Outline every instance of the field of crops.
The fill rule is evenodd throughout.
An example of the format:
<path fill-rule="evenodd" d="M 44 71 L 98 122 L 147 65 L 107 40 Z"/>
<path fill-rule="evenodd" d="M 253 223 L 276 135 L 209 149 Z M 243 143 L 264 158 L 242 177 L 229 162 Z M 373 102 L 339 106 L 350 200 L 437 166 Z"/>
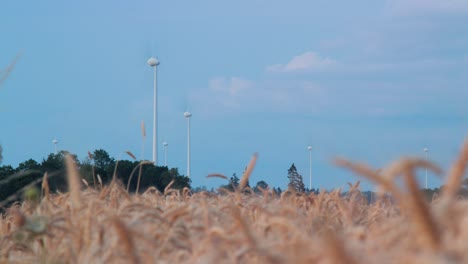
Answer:
<path fill-rule="evenodd" d="M 429 204 L 424 199 L 415 178 L 415 168 L 427 167 L 437 173 L 441 170 L 436 166 L 422 159 L 402 159 L 377 172 L 369 167 L 344 160 L 336 160 L 337 165 L 349 169 L 379 185 L 383 195 L 371 204 L 360 192 L 358 183 L 352 185 L 345 196 L 341 195 L 342 190 L 307 195 L 287 191 L 278 196 L 268 190 L 264 190 L 262 195 L 239 192 L 222 192 L 218 194 L 204 192 L 192 194 L 188 189 L 177 191 L 167 187 L 163 194 L 151 188 L 142 194 L 129 194 L 118 181 L 98 189 L 87 188 L 81 181 L 69 157 L 67 161 L 70 192 L 63 194 L 49 194 L 46 179 L 42 185 L 42 197 L 38 202 L 30 201 L 15 204 L 0 218 L 0 263 L 7 263 L 468 263 L 468 201 L 458 198 L 457 193 L 468 162 L 468 144 L 465 145 L 458 159 L 448 171 L 442 193 Z M 394 183 L 399 176 L 404 184 L 403 188 Z M 249 169 L 241 181 L 241 185 L 249 176 Z"/>

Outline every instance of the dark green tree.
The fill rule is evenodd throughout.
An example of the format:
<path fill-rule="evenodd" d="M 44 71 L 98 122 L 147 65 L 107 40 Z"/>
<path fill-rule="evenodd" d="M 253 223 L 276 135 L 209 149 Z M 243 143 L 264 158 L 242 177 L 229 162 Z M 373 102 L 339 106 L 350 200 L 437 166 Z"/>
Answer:
<path fill-rule="evenodd" d="M 238 188 L 240 180 L 235 172 L 232 177 L 230 179 L 229 183 L 225 185 L 221 185 L 220 188 L 223 188 L 228 190 L 232 192 L 234 192 Z"/>
<path fill-rule="evenodd" d="M 232 177 L 231 176 L 230 181 L 231 185 L 233 185 L 236 189 L 239 185 L 240 179 L 238 177 L 236 173 L 234 173 Z"/>
<path fill-rule="evenodd" d="M 0 144 L 0 165 L 2 162 L 3 157 L 2 154 L 2 147 Z"/>
<path fill-rule="evenodd" d="M 137 161 L 121 160 L 115 165 L 117 166 L 116 171 L 117 180 L 118 178 L 126 187 L 129 181 L 132 171 L 138 166 L 139 162 Z M 138 167 L 134 174 L 130 184 L 130 188 L 129 191 L 133 193 L 136 189 L 138 177 L 139 170 Z"/>
<path fill-rule="evenodd" d="M 4 166 L 0 166 L 0 180 L 5 179 L 5 178 L 10 176 L 14 174 L 16 171 L 12 166 L 8 165 L 2 165 Z"/>
<path fill-rule="evenodd" d="M 254 192 L 258 192 L 256 193 L 262 192 L 259 190 L 263 189 L 261 190 L 265 190 L 269 187 L 268 185 L 265 181 L 261 180 L 262 181 L 257 182 L 256 186 L 254 188 Z"/>
<path fill-rule="evenodd" d="M 183 175 L 180 175 L 177 168 L 171 168 L 161 174 L 161 178 L 165 180 L 166 182 L 169 181 L 169 183 L 173 180 L 175 181 L 171 187 L 171 188 L 180 190 L 184 188 L 185 187 L 190 188 L 190 186 L 191 180 L 187 177 Z M 167 170 L 167 167 L 163 167 L 166 168 Z M 164 189 L 166 185 L 165 184 Z M 163 187 L 162 185 L 161 188 Z"/>
<path fill-rule="evenodd" d="M 32 159 L 30 159 L 28 160 L 23 162 L 18 165 L 17 170 L 18 171 L 36 170 L 40 170 L 41 169 L 41 165 L 39 163 Z"/>
<path fill-rule="evenodd" d="M 15 193 L 17 188 L 15 185 L 16 177 L 17 179 L 16 171 L 12 166 L 8 165 L 2 165 L 4 166 L 0 166 L 0 201 L 2 201 L 7 198 L 11 195 Z"/>
<path fill-rule="evenodd" d="M 25 186 L 35 181 L 40 185 L 40 180 L 47 171 L 49 186 L 52 192 L 59 190 L 63 192 L 67 191 L 66 169 L 64 159 L 67 152 L 62 151 L 56 154 L 51 154 L 44 158 L 40 164 L 32 159 L 20 163 L 16 169 L 8 165 L 0 166 L 0 200 L 10 196 Z M 94 186 L 93 175 L 100 174 L 103 184 L 108 184 L 112 179 L 115 167 L 117 179 L 127 186 L 130 176 L 135 169 L 134 175 L 130 182 L 129 191 L 132 192 L 136 191 L 138 180 L 138 176 L 140 172 L 139 166 L 140 162 L 136 161 L 122 160 L 118 162 L 118 167 L 115 166 L 116 162 L 105 150 L 98 149 L 80 164 L 74 154 L 73 156 L 81 175 L 88 183 L 90 186 Z M 157 167 L 152 164 L 144 164 L 141 168 L 141 173 L 139 191 L 143 192 L 151 186 L 155 186 L 159 191 L 163 192 L 170 182 L 175 180 L 171 188 L 176 189 L 190 188 L 191 181 L 188 177 L 179 174 L 178 168 Z M 240 181 L 237 177 L 236 184 Z"/>
<path fill-rule="evenodd" d="M 164 192 L 165 187 L 169 184 L 171 180 L 170 177 L 166 177 L 162 178 L 161 175 L 169 169 L 166 167 L 161 167 L 155 166 L 152 164 L 150 164 L 143 167 L 141 179 L 140 187 L 139 191 L 145 191 L 148 187 L 153 186 L 155 186 L 160 192 Z M 136 189 L 136 178 L 138 178 L 134 176 L 135 180 L 131 180 L 134 181 L 135 191 Z"/>
<path fill-rule="evenodd" d="M 111 158 L 107 151 L 106 151 L 102 149 L 98 149 L 93 152 L 91 156 L 94 162 L 95 170 L 96 175 L 99 174 L 103 182 L 103 183 L 107 183 L 111 181 L 113 176 L 113 174 L 115 167 L 116 162 L 115 162 L 114 158 Z"/>
<path fill-rule="evenodd" d="M 80 167 L 80 165 L 76 156 L 65 151 L 61 151 L 56 154 L 50 154 L 47 158 L 43 160 L 40 166 L 42 173 L 48 172 L 48 182 L 52 192 L 58 190 L 62 192 L 67 191 L 67 183 L 65 165 L 65 155 L 70 154 L 74 159 L 77 163 L 77 166 Z"/>
<path fill-rule="evenodd" d="M 79 172 L 82 178 L 86 180 L 90 186 L 95 187 L 97 187 L 99 184 L 94 171 L 94 166 L 89 158 L 86 159 L 80 163 L 79 170 Z M 94 177 L 93 175 L 94 173 Z"/>
<path fill-rule="evenodd" d="M 302 176 L 298 173 L 294 163 L 293 163 L 288 171 L 288 176 L 287 176 L 289 180 L 288 188 L 289 188 L 299 193 L 304 193 L 305 191 L 305 185 L 304 185 Z"/>
<path fill-rule="evenodd" d="M 39 163 L 32 159 L 23 162 L 19 164 L 16 170 L 19 175 L 21 175 L 15 183 L 17 189 L 18 188 L 19 189 L 25 186 L 33 181 L 40 179 L 44 174 Z"/>
<path fill-rule="evenodd" d="M 43 171 L 51 173 L 53 172 L 65 170 L 64 158 L 65 152 L 63 152 L 63 151 L 56 154 L 53 153 L 49 154 L 47 158 L 43 159 L 40 166 Z"/>
<path fill-rule="evenodd" d="M 187 177 L 183 175 L 180 175 L 177 168 L 173 168 L 169 169 L 164 166 L 161 167 L 152 165 L 144 165 L 143 169 L 139 191 L 144 192 L 148 187 L 155 186 L 160 192 L 164 192 L 165 189 L 173 179 L 175 181 L 171 187 L 173 189 L 182 189 L 185 187 L 190 188 L 191 180 Z M 134 181 L 132 178 L 132 182 Z"/>
<path fill-rule="evenodd" d="M 20 164 L 17 169 L 14 169 L 10 166 L 4 166 L 0 167 L 0 201 L 15 195 L 24 187 L 29 184 L 41 178 L 43 173 L 39 170 L 37 162 L 29 160 Z"/>

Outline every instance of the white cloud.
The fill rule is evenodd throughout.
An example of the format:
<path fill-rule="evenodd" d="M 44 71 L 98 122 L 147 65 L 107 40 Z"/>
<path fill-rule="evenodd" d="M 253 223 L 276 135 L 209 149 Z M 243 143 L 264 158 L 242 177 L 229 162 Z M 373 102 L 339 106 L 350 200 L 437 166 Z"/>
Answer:
<path fill-rule="evenodd" d="M 427 14 L 460 13 L 468 11 L 468 0 L 387 0 L 386 4 L 389 11 L 393 14 L 403 15 L 416 14 Z"/>
<path fill-rule="evenodd" d="M 236 77 L 227 78 L 223 77 L 215 77 L 217 78 L 212 78 L 209 82 L 209 86 L 210 90 L 217 92 L 220 92 L 227 93 L 232 96 L 235 96 L 242 92 L 253 88 L 254 87 L 254 83 L 248 80 L 242 78 Z"/>
<path fill-rule="evenodd" d="M 321 58 L 318 54 L 314 52 L 309 51 L 294 57 L 292 60 L 285 64 L 279 64 L 271 65 L 267 67 L 267 71 L 278 72 L 303 72 L 314 71 L 318 70 L 318 71 L 326 69 L 330 67 L 336 63 L 335 61 L 329 58 Z"/>
<path fill-rule="evenodd" d="M 308 52 L 293 58 L 286 64 L 269 66 L 268 70 L 278 72 L 301 72 L 306 73 L 296 77 L 271 74 L 266 74 L 254 80 L 245 79 L 240 77 L 217 77 L 210 79 L 204 89 L 195 90 L 191 95 L 194 105 L 198 105 L 201 116 L 223 116 L 223 114 L 261 112 L 280 113 L 303 113 L 313 115 L 357 115 L 380 116 L 393 116 L 405 113 L 417 113 L 430 104 L 427 98 L 421 98 L 421 94 L 429 95 L 438 93 L 440 87 L 445 86 L 445 80 L 442 86 L 435 84 L 430 88 L 432 82 L 424 77 L 429 73 L 441 73 L 431 79 L 445 78 L 444 73 L 452 69 L 459 71 L 468 64 L 466 58 L 460 58 L 456 60 L 439 58 L 402 61 L 385 61 L 360 59 L 353 61 L 342 61 L 338 63 L 330 59 L 324 59 L 312 52 Z M 314 73 L 314 69 L 322 69 L 321 79 Z M 398 74 L 404 74 L 403 80 L 398 80 Z M 325 67 L 330 67 L 324 72 Z M 385 75 L 374 75 L 377 73 Z"/>
<path fill-rule="evenodd" d="M 268 71 L 276 73 L 303 73 L 305 74 L 317 72 L 324 72 L 336 74 L 361 74 L 381 72 L 385 73 L 396 72 L 402 72 L 428 70 L 445 69 L 462 65 L 466 65 L 466 60 L 463 58 L 453 59 L 427 58 L 416 60 L 379 61 L 359 60 L 337 62 L 328 58 L 321 58 L 315 53 L 309 52 L 293 57 L 287 64 L 281 64 L 271 65 L 266 68 Z M 215 87 L 220 87 L 219 90 L 229 90 L 232 94 L 236 94 L 238 90 L 243 90 L 254 85 L 252 83 L 243 83 L 242 79 L 233 77 L 231 81 L 224 79 L 216 80 Z M 251 84 L 251 86 L 246 85 Z"/>
<path fill-rule="evenodd" d="M 194 91 L 190 96 L 191 100 L 193 104 L 198 110 L 200 114 L 206 117 L 221 116 L 225 114 L 232 113 L 269 112 L 291 112 L 318 111 L 318 106 L 325 106 L 327 103 L 323 89 L 319 85 L 311 81 L 297 80 L 284 80 L 272 79 L 250 80 L 237 77 L 217 77 L 209 80 L 207 88 Z M 314 108 L 310 109 L 310 103 L 314 104 Z"/>

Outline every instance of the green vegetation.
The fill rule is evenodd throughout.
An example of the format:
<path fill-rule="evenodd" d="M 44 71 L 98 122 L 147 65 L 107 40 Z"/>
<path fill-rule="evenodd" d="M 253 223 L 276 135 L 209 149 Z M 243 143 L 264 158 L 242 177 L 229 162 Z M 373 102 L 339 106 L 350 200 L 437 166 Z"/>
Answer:
<path fill-rule="evenodd" d="M 304 193 L 306 189 L 305 190 L 305 185 L 304 185 L 302 176 L 298 173 L 294 163 L 293 163 L 288 171 L 288 177 L 289 181 L 288 188 L 298 193 Z"/>
<path fill-rule="evenodd" d="M 145 162 L 125 160 L 116 161 L 104 149 L 100 149 L 88 154 L 90 155 L 81 163 L 75 155 L 74 158 L 84 183 L 92 187 L 99 188 L 110 183 L 114 177 L 128 187 L 129 192 L 143 192 L 153 185 L 161 192 L 173 181 L 171 188 L 176 189 L 190 188 L 190 178 L 180 174 L 177 168 L 170 168 L 163 166 L 155 166 L 149 162 Z M 67 153 L 63 151 L 56 154 L 51 154 L 40 162 L 30 159 L 19 164 L 17 168 L 7 165 L 0 166 L 0 202 L 15 196 L 21 197 L 17 192 L 29 185 L 35 185 L 39 186 L 45 173 L 48 173 L 48 183 L 52 192 L 63 192 L 67 191 L 66 172 L 64 158 Z"/>
<path fill-rule="evenodd" d="M 181 190 L 186 187 L 191 189 L 193 193 L 202 192 L 219 193 L 218 190 L 223 189 L 233 193 L 239 189 L 240 179 L 235 172 L 230 178 L 223 176 L 229 182 L 216 189 L 209 190 L 204 186 L 192 188 L 190 178 L 180 174 L 177 168 L 170 168 L 163 166 L 154 166 L 150 161 L 122 160 L 117 161 L 113 158 L 104 149 L 99 149 L 89 154 L 81 163 L 77 157 L 73 156 L 84 184 L 97 190 L 109 184 L 114 178 L 123 184 L 130 193 L 142 193 L 152 186 L 162 193 L 172 181 L 171 189 Z M 63 151 L 56 154 L 50 154 L 40 162 L 30 159 L 21 163 L 15 168 L 9 165 L 0 166 L 0 199 L 3 205 L 10 204 L 15 201 L 33 196 L 33 191 L 39 188 L 44 175 L 48 174 L 48 184 L 51 192 L 67 192 L 66 172 L 64 158 L 67 152 Z M 302 177 L 293 163 L 286 173 L 289 180 L 288 189 L 296 193 L 314 194 L 320 194 L 318 189 L 309 189 L 305 187 Z M 269 186 L 267 182 L 260 180 L 251 188 L 248 180 L 242 192 L 249 191 L 260 195 L 265 191 L 271 190 L 278 195 L 282 193 L 282 189 Z M 431 201 L 439 195 L 443 187 L 430 189 L 421 189 L 422 194 L 426 201 Z M 468 197 L 468 179 L 464 179 L 458 195 L 462 197 Z M 361 194 L 370 202 L 375 201 L 376 193 L 367 190 Z M 2 149 L 0 145 L 0 163 L 2 156 Z M 130 158 L 134 159 L 133 154 L 129 153 Z M 346 196 L 346 191 L 341 195 Z"/>

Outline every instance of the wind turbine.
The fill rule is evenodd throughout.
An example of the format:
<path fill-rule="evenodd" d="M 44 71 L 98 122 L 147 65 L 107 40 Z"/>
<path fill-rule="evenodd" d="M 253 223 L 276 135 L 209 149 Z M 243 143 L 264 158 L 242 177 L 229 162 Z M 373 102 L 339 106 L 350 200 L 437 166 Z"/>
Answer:
<path fill-rule="evenodd" d="M 54 153 L 57 154 L 58 154 L 57 149 L 57 144 L 60 142 L 56 139 L 53 139 L 52 142 L 54 145 Z"/>
<path fill-rule="evenodd" d="M 187 177 L 190 178 L 190 142 L 190 119 L 192 115 L 190 112 L 184 112 L 184 115 L 187 119 L 187 129 L 188 127 L 187 134 L 188 132 L 187 137 Z"/>
<path fill-rule="evenodd" d="M 158 59 L 153 57 L 150 57 L 147 62 L 149 66 L 153 67 L 154 69 L 154 87 L 153 108 L 153 161 L 156 167 L 157 165 L 157 71 L 157 67 L 160 63 Z"/>
<path fill-rule="evenodd" d="M 165 140 L 162 144 L 163 144 L 165 157 L 164 158 L 164 166 L 168 167 L 166 166 L 168 166 L 167 161 L 167 150 L 168 144 Z"/>

